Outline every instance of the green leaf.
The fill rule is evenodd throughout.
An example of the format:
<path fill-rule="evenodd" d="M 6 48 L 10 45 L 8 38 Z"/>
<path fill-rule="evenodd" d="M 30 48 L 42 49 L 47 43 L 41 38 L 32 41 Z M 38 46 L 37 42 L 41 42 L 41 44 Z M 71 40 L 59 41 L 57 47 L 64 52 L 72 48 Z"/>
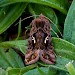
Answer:
<path fill-rule="evenodd" d="M 50 68 L 49 66 L 48 71 L 46 74 L 44 71 L 43 69 L 42 71 L 39 67 L 37 68 L 40 75 L 56 75 L 57 70 L 53 68 Z"/>
<path fill-rule="evenodd" d="M 69 75 L 69 74 L 62 71 L 58 71 L 58 75 Z"/>
<path fill-rule="evenodd" d="M 27 72 L 22 75 L 40 75 L 37 68 L 30 70 Z M 43 70 L 46 74 L 48 71 L 48 67 L 41 67 L 39 68 L 42 72 Z"/>
<path fill-rule="evenodd" d="M 38 66 L 36 65 L 38 64 L 34 64 L 27 66 L 23 68 L 21 68 L 21 74 L 25 74 L 23 73 L 27 72 L 32 69 Z"/>
<path fill-rule="evenodd" d="M 20 17 L 18 28 L 18 34 L 16 39 L 17 41 L 19 37 L 21 32 L 21 19 Z"/>
<path fill-rule="evenodd" d="M 59 30 L 57 30 L 61 27 L 58 25 L 58 19 L 55 13 L 52 9 L 47 6 L 36 4 L 31 4 L 29 5 L 29 9 L 30 13 L 35 17 L 34 18 L 38 17 L 36 15 L 44 14 L 42 15 L 44 15 L 51 20 L 51 26 L 53 30 L 57 33 L 59 33 Z M 53 33 L 55 32 L 52 32 L 52 36 L 57 36 Z M 35 15 L 36 16 L 34 16 L 34 15 Z"/>
<path fill-rule="evenodd" d="M 8 67 L 6 71 L 6 75 L 22 75 L 26 72 L 36 67 L 38 65 L 34 64 L 32 65 L 31 65 L 21 68 L 14 68 Z"/>
<path fill-rule="evenodd" d="M 27 3 L 17 3 L 19 4 L 14 4 L 4 7 L 0 8 L 0 34 L 1 34 L 11 26 L 19 17 L 24 11 L 25 7 L 26 9 Z"/>
<path fill-rule="evenodd" d="M 64 39 L 74 44 L 75 44 L 75 0 L 73 0 L 73 1 L 70 7 L 65 21 L 64 28 Z"/>
<path fill-rule="evenodd" d="M 45 70 L 42 71 L 39 67 L 37 68 L 40 75 L 48 75 L 43 71 Z"/>
<path fill-rule="evenodd" d="M 0 48 L 0 66 L 5 69 L 8 67 L 19 67 L 17 68 L 22 67 L 24 67 L 24 65 L 20 56 L 12 49 L 11 49 L 7 52 L 4 51 L 3 48 Z"/>
<path fill-rule="evenodd" d="M 15 41 L 8 41 L 0 43 L 0 47 L 6 48 L 7 49 L 12 47 L 17 48 L 21 50 L 21 52 L 25 54 L 26 50 L 26 46 L 28 42 L 27 40 L 17 40 Z"/>
<path fill-rule="evenodd" d="M 1 68 L 0 69 L 0 75 L 5 75 L 5 70 Z"/>
<path fill-rule="evenodd" d="M 55 51 L 57 55 L 57 56 L 61 56 L 72 60 L 75 60 L 75 45 L 74 45 L 71 43 L 62 39 L 58 38 L 53 38 L 53 42 Z"/>
<path fill-rule="evenodd" d="M 56 69 L 52 68 L 49 67 L 47 75 L 56 75 L 57 71 Z"/>
<path fill-rule="evenodd" d="M 14 68 L 9 70 L 8 69 L 7 75 L 22 75 L 20 73 L 20 69 L 18 68 Z"/>
<path fill-rule="evenodd" d="M 0 3 L 0 7 L 10 4 L 18 2 L 23 2 L 34 3 L 46 5 L 50 7 L 54 8 L 60 11 L 65 14 L 67 13 L 68 5 L 69 1 L 68 3 L 68 0 L 10 0 L 12 1 L 8 0 L 1 0 Z"/>
<path fill-rule="evenodd" d="M 56 15 L 53 9 L 52 9 L 47 6 L 36 4 L 30 4 L 29 6 L 29 10 L 31 14 L 36 18 L 36 14 L 37 15 L 43 14 L 44 15 L 54 22 L 56 24 L 58 24 L 58 20 Z M 35 15 L 35 16 L 34 16 L 34 15 Z"/>
<path fill-rule="evenodd" d="M 69 62 L 66 66 L 67 69 L 70 75 L 75 75 L 75 69 L 71 62 Z"/>

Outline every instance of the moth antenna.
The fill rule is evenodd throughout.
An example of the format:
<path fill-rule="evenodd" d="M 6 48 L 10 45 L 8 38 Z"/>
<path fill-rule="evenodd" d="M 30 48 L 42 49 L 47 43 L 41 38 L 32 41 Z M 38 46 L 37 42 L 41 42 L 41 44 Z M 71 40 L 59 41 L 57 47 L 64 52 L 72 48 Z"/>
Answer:
<path fill-rule="evenodd" d="M 47 17 L 46 17 L 57 29 L 59 32 L 61 36 L 62 38 L 63 36 L 61 32 L 53 21 Z"/>
<path fill-rule="evenodd" d="M 27 19 L 38 16 L 40 15 L 33 15 L 28 17 L 27 17 L 21 20 L 21 22 Z M 14 25 L 16 26 L 19 22 L 18 22 Z"/>
<path fill-rule="evenodd" d="M 55 25 L 55 26 L 59 32 L 62 37 L 63 37 L 62 33 L 61 32 L 56 25 L 56 24 L 54 24 L 52 20 L 45 16 L 49 21 L 50 19 L 50 22 L 54 25 Z M 27 19 L 34 17 L 41 16 L 39 15 L 34 15 L 27 17 L 21 20 L 21 22 Z M 56 32 L 53 30 L 52 31 L 58 36 Z M 18 22 L 14 25 L 16 26 L 19 22 Z M 42 12 L 41 15 L 43 15 Z"/>
<path fill-rule="evenodd" d="M 52 29 L 51 29 L 58 38 L 59 38 L 58 34 Z"/>

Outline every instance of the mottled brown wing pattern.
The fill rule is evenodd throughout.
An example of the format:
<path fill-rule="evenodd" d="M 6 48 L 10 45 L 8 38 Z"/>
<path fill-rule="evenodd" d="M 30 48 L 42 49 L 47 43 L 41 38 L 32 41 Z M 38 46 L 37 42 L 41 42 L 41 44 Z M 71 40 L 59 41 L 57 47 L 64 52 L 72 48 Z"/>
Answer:
<path fill-rule="evenodd" d="M 27 51 L 25 55 L 25 64 L 27 65 L 32 64 L 38 61 L 39 60 L 43 61 L 44 63 L 51 64 L 55 64 L 56 63 L 54 49 L 52 43 L 52 39 L 50 29 L 51 31 L 51 26 L 49 21 L 45 16 L 41 15 L 37 18 L 35 19 L 31 22 L 32 27 L 30 31 L 30 36 L 28 40 L 28 46 Z"/>

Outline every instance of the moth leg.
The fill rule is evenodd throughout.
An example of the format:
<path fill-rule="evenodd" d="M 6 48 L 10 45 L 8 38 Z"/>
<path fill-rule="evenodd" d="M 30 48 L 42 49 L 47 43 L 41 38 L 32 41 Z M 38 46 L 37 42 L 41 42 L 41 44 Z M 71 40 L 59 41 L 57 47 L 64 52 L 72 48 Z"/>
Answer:
<path fill-rule="evenodd" d="M 27 65 L 32 64 L 38 61 L 39 60 L 39 56 L 40 50 L 33 50 L 31 54 L 28 56 L 25 55 L 25 64 Z"/>

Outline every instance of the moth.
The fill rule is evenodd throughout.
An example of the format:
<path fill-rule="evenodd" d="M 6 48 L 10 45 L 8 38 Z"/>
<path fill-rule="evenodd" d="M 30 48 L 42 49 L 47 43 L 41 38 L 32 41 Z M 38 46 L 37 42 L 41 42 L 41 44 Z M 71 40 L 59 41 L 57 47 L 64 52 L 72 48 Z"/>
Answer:
<path fill-rule="evenodd" d="M 40 60 L 45 63 L 48 64 L 55 64 L 56 62 L 54 50 L 52 43 L 52 39 L 50 29 L 51 31 L 51 26 L 49 21 L 45 16 L 41 14 L 38 18 L 34 19 L 31 23 L 32 27 L 30 31 L 30 36 L 28 40 L 28 46 L 25 56 L 25 64 L 27 65 L 32 64 L 38 61 L 39 60 Z"/>

